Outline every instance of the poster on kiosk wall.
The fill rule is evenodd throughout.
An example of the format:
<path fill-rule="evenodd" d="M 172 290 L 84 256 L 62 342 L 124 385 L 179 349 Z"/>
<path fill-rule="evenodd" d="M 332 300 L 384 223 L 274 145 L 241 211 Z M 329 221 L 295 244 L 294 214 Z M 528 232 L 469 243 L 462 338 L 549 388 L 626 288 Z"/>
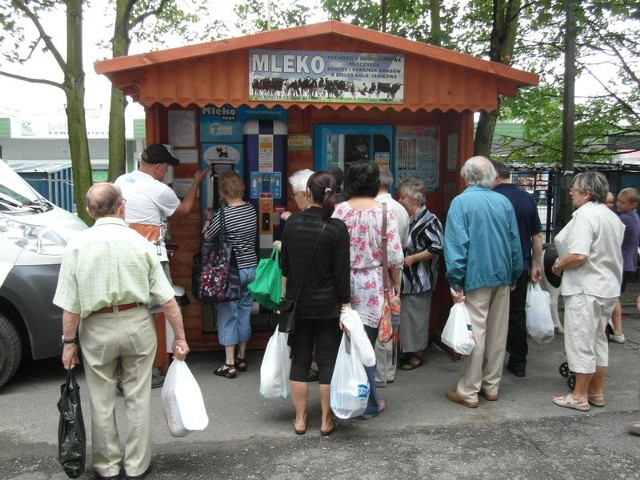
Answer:
<path fill-rule="evenodd" d="M 399 183 L 409 178 L 417 178 L 423 181 L 428 191 L 437 191 L 439 187 L 439 154 L 440 144 L 438 127 L 422 125 L 420 126 L 397 126 L 395 139 L 396 165 L 396 173 Z"/>

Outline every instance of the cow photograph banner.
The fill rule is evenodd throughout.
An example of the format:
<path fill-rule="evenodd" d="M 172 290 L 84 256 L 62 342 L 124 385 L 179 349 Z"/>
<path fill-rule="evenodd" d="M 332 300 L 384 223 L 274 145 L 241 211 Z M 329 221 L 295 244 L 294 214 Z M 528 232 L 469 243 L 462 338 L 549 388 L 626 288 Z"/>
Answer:
<path fill-rule="evenodd" d="M 314 102 L 403 104 L 404 55 L 367 53 L 252 49 L 249 53 L 249 99 L 256 101 L 299 101 Z"/>

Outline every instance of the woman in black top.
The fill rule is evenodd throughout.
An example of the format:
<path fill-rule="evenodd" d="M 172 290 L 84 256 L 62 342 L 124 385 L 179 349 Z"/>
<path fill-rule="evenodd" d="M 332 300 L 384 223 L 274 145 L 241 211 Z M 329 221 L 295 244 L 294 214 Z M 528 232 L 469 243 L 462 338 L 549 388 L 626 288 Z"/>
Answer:
<path fill-rule="evenodd" d="M 305 194 L 311 205 L 308 209 L 290 216 L 283 231 L 281 254 L 281 266 L 283 278 L 283 297 L 295 298 L 302 284 L 302 290 L 298 299 L 298 315 L 295 328 L 295 334 L 291 336 L 292 360 L 290 379 L 292 398 L 296 414 L 294 425 L 295 433 L 300 435 L 306 432 L 307 417 L 306 410 L 309 386 L 308 376 L 314 342 L 316 342 L 316 356 L 319 372 L 319 386 L 322 415 L 320 431 L 323 436 L 330 435 L 337 425 L 330 412 L 330 384 L 341 338 L 339 322 L 340 308 L 350 303 L 350 277 L 349 236 L 346 226 L 342 220 L 331 218 L 335 203 L 335 180 L 328 172 L 316 172 L 309 178 Z"/>

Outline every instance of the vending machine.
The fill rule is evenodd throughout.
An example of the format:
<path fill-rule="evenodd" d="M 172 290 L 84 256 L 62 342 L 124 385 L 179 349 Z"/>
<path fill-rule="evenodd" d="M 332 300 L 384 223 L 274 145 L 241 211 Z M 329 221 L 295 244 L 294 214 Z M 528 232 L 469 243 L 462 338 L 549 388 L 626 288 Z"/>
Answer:
<path fill-rule="evenodd" d="M 281 234 L 280 216 L 277 212 L 286 207 L 286 167 L 287 145 L 287 127 L 284 122 L 277 120 L 251 120 L 244 123 L 243 134 L 244 138 L 243 145 L 245 156 L 245 172 L 244 177 L 247 188 L 247 198 L 255 207 L 258 213 L 258 242 L 261 253 L 271 250 L 274 240 L 280 238 Z"/>

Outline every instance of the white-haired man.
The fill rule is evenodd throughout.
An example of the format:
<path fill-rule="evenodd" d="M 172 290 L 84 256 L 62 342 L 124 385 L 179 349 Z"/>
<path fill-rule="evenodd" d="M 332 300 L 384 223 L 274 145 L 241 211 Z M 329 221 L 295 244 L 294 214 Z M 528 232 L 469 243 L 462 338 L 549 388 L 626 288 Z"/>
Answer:
<path fill-rule="evenodd" d="M 451 294 L 454 302 L 465 301 L 470 317 L 475 345 L 470 355 L 463 356 L 461 372 L 457 387 L 449 389 L 446 394 L 450 400 L 469 408 L 478 408 L 478 394 L 491 402 L 498 400 L 498 391 L 502 375 L 508 327 L 510 293 L 511 287 L 515 285 L 523 267 L 519 234 L 513 207 L 507 198 L 492 190 L 497 176 L 496 170 L 488 159 L 478 156 L 468 159 L 460 171 L 468 187 L 451 202 L 445 226 L 444 245 L 446 276 L 451 288 Z"/>

